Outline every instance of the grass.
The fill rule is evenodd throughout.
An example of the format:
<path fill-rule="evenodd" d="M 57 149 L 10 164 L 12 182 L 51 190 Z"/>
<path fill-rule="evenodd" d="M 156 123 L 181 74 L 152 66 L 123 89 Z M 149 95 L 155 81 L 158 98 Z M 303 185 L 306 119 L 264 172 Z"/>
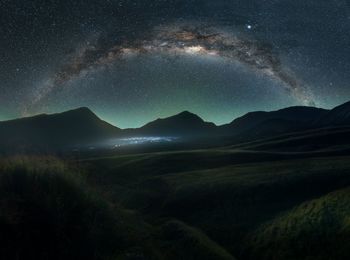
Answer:
<path fill-rule="evenodd" d="M 334 157 L 302 159 L 291 159 L 282 155 L 283 160 L 271 153 L 264 153 L 210 150 L 200 150 L 202 151 L 161 153 L 111 157 L 107 158 L 88 160 L 83 163 L 91 174 L 87 174 L 90 181 L 98 186 L 108 199 L 119 203 L 125 207 L 134 209 L 142 214 L 147 221 L 156 225 L 164 219 L 173 218 L 183 222 L 199 230 L 239 259 L 244 259 L 243 241 L 247 235 L 268 221 L 308 200 L 322 196 L 330 192 L 347 187 L 350 183 L 350 162 L 349 157 Z"/>
<path fill-rule="evenodd" d="M 316 199 L 305 202 L 289 211 L 263 225 L 250 235 L 246 246 L 248 259 L 255 259 L 258 257 L 261 259 L 302 259 L 318 259 L 322 260 L 331 259 L 349 259 L 350 255 L 350 189 L 346 188 L 326 195 Z"/>
<path fill-rule="evenodd" d="M 177 220 L 170 220 L 161 225 L 161 235 L 163 242 L 160 247 L 166 250 L 165 259 L 186 259 L 193 260 L 197 259 L 220 260 L 234 260 L 235 258 L 222 247 L 212 240 L 200 230 L 189 226 L 182 222 Z"/>
<path fill-rule="evenodd" d="M 285 161 L 270 163 L 262 163 L 239 165 L 215 169 L 171 174 L 164 176 L 159 176 L 148 183 L 163 183 L 157 187 L 164 187 L 158 195 L 162 200 L 151 201 L 156 197 L 153 192 L 149 203 L 150 207 L 143 211 L 147 213 L 152 209 L 157 214 L 175 217 L 200 228 L 216 241 L 223 245 L 236 255 L 241 246 L 239 241 L 252 229 L 283 211 L 291 208 L 306 200 L 322 195 L 334 190 L 345 187 L 350 184 L 350 177 L 349 173 L 350 163 L 344 163 L 345 158 L 334 158 L 330 160 L 318 159 Z M 142 198 L 148 198 L 144 194 Z M 167 194 L 163 190 L 168 190 Z M 162 205 L 157 207 L 153 205 Z"/>
<path fill-rule="evenodd" d="M 84 180 L 83 173 L 73 169 L 64 162 L 53 157 L 16 157 L 0 160 L 0 259 L 99 259 L 103 260 L 112 259 L 175 259 L 234 259 L 227 251 L 200 231 L 182 222 L 176 221 L 168 221 L 150 224 L 145 221 L 143 216 L 134 210 L 125 209 L 118 201 L 117 196 L 113 199 L 105 192 L 96 192 L 97 184 L 91 185 Z"/>
<path fill-rule="evenodd" d="M 98 198 L 77 175 L 69 171 L 65 164 L 53 158 L 28 158 L 2 160 L 0 170 L 0 242 L 1 246 L 0 259 L 111 259 L 119 255 L 126 246 L 126 241 L 124 232 L 114 215 L 112 210 L 107 203 Z"/>
<path fill-rule="evenodd" d="M 349 245 L 340 241 L 349 239 L 349 218 L 350 156 L 311 158 L 296 154 L 219 149 L 205 150 L 166 152 L 126 155 L 66 162 L 50 157 L 19 157 L 0 160 L 0 232 L 0 259 L 160 259 L 264 259 L 343 259 L 350 255 Z"/>

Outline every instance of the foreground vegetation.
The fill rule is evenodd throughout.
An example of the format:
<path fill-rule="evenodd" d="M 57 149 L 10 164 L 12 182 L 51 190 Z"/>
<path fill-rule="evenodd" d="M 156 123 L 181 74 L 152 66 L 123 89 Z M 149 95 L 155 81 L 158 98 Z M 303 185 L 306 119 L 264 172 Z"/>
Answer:
<path fill-rule="evenodd" d="M 270 259 L 264 255 L 269 255 L 266 250 L 271 246 L 261 247 L 254 243 L 249 242 L 252 236 L 256 236 L 261 231 L 261 227 L 308 201 L 320 198 L 328 194 L 350 186 L 350 158 L 346 156 L 317 158 L 310 154 L 308 159 L 299 159 L 306 155 L 257 152 L 249 152 L 225 149 L 226 150 L 203 150 L 188 152 L 156 153 L 152 154 L 128 155 L 97 159 L 86 160 L 82 164 L 87 171 L 88 180 L 96 185 L 100 191 L 105 193 L 108 200 L 114 201 L 141 213 L 147 221 L 156 225 L 169 218 L 174 218 L 195 228 L 223 247 L 238 259 Z M 298 243 L 308 245 L 308 236 L 302 236 Z M 270 238 L 279 249 L 279 241 L 274 239 L 274 233 L 270 233 Z M 285 255 L 276 252 L 274 259 L 284 259 Z M 323 223 L 318 223 L 314 229 L 324 230 Z M 302 259 L 298 256 L 303 255 L 302 249 L 300 255 L 292 255 L 290 259 Z M 318 259 L 313 257 L 305 251 L 305 259 Z M 319 248 L 314 248 L 309 250 L 317 250 L 322 253 L 323 248 L 320 243 Z M 293 247 L 288 246 L 284 249 L 294 251 Z M 280 232 L 288 236 L 287 229 Z"/>
<path fill-rule="evenodd" d="M 62 162 L 51 158 L 42 158 L 38 159 L 28 158 L 19 158 L 11 161 L 3 162 L 0 171 L 0 192 L 1 202 L 0 223 L 1 229 L 0 236 L 1 252 L 1 259 L 90 259 L 108 259 L 119 254 L 125 245 L 125 241 L 122 230 L 115 217 L 111 208 L 88 189 L 78 176 L 71 173 Z"/>
<path fill-rule="evenodd" d="M 74 167 L 68 167 L 66 163 L 51 157 L 19 157 L 0 161 L 0 242 L 1 246 L 0 259 L 167 259 L 234 259 L 226 250 L 209 238 L 201 231 L 188 226 L 182 222 L 170 219 L 157 226 L 148 224 L 135 211 L 127 210 L 118 204 L 108 200 L 96 191 L 94 186 L 87 183 L 81 173 Z"/>
<path fill-rule="evenodd" d="M 338 191 L 333 192 L 319 198 L 305 202 L 280 216 L 265 224 L 248 236 L 247 241 L 247 248 L 250 250 L 248 254 L 251 259 L 318 259 L 322 260 L 331 259 L 350 259 L 350 188 L 346 188 Z"/>
<path fill-rule="evenodd" d="M 350 189 L 350 156 L 319 157 L 311 154 L 305 160 L 305 155 L 235 150 L 223 149 L 126 155 L 65 162 L 51 157 L 20 157 L 0 160 L 0 259 L 247 259 L 347 259 L 350 255 L 349 242 Z"/>

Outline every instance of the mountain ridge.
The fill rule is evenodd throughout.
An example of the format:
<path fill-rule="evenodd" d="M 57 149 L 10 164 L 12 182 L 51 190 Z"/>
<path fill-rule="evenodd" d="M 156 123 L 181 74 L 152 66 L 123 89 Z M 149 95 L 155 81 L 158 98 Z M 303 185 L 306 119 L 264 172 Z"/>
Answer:
<path fill-rule="evenodd" d="M 21 151 L 34 150 L 52 150 L 52 147 L 59 149 L 63 147 L 71 146 L 77 143 L 91 142 L 103 138 L 112 137 L 120 133 L 120 129 L 102 120 L 93 113 L 90 109 L 84 107 L 59 113 L 47 115 L 48 114 L 42 114 L 34 116 L 0 122 L 0 145 L 3 150 L 12 149 L 16 148 Z"/>
<path fill-rule="evenodd" d="M 335 127 L 343 125 L 350 125 L 350 101 L 330 110 L 312 107 L 295 106 L 269 112 L 263 111 L 250 112 L 233 120 L 228 124 L 218 126 L 211 122 L 207 122 L 197 115 L 186 110 L 172 116 L 164 118 L 159 118 L 146 124 L 139 128 L 131 129 L 121 129 L 100 119 L 93 111 L 86 107 L 82 107 L 55 114 L 42 114 L 34 116 L 0 122 L 0 149 L 4 150 L 13 148 L 28 149 L 57 149 L 95 142 L 103 141 L 115 138 L 130 137 L 164 136 L 207 140 L 225 138 L 230 142 L 235 143 L 242 141 L 250 141 L 261 138 L 266 138 L 287 133 L 327 127 Z"/>
<path fill-rule="evenodd" d="M 152 135 L 171 135 L 175 136 L 179 134 L 183 136 L 204 135 L 209 134 L 216 126 L 214 123 L 205 121 L 199 116 L 186 110 L 179 113 L 169 117 L 163 118 L 159 118 L 155 120 L 150 122 L 139 128 L 136 131 L 143 134 Z"/>
<path fill-rule="evenodd" d="M 345 103 L 344 103 L 332 109 L 316 122 L 315 123 L 315 124 L 320 126 L 335 125 L 342 125 L 346 124 L 350 125 L 350 101 Z"/>

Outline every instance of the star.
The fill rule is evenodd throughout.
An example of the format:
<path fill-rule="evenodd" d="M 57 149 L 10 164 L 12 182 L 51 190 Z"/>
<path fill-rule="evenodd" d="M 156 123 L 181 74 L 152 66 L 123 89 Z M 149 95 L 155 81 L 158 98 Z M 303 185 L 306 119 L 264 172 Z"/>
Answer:
<path fill-rule="evenodd" d="M 0 1 L 3 9 L 0 43 L 1 49 L 0 78 L 0 120 L 40 113 L 58 112 L 81 106 L 88 106 L 107 119 L 121 127 L 135 127 L 161 116 L 165 117 L 183 110 L 192 110 L 210 121 L 220 124 L 226 123 L 234 117 L 255 110 L 270 110 L 293 105 L 314 105 L 330 108 L 349 99 L 350 66 L 349 37 L 347 33 L 350 24 L 345 1 L 329 1 L 321 5 L 316 1 L 306 1 L 285 0 L 282 6 L 275 1 L 187 0 L 175 0 L 139 1 L 116 0 L 100 1 L 91 0 L 61 1 L 50 1 L 32 0 L 27 6 L 19 1 Z"/>

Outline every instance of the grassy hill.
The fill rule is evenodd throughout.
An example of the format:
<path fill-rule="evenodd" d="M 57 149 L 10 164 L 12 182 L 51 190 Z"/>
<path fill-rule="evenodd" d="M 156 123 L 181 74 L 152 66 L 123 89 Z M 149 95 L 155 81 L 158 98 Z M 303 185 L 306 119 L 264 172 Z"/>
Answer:
<path fill-rule="evenodd" d="M 38 259 L 248 259 L 341 259 L 349 253 L 348 247 L 331 242 L 347 238 L 348 197 L 350 184 L 350 156 L 344 156 L 300 158 L 278 157 L 278 153 L 247 152 L 215 149 L 195 151 L 139 154 L 65 162 L 47 157 L 22 157 L 8 160 L 2 159 L 0 163 L 0 190 L 1 200 L 0 229 L 1 257 L 7 259 L 23 259 L 28 256 Z"/>
<path fill-rule="evenodd" d="M 162 223 L 168 219 L 176 219 L 198 229 L 211 239 L 222 246 L 238 259 L 247 259 L 244 250 L 246 236 L 267 222 L 303 203 L 350 185 L 350 158 L 346 156 L 315 158 L 311 153 L 309 159 L 301 158 L 296 154 L 294 158 L 288 154 L 223 150 L 215 150 L 192 151 L 129 155 L 87 160 L 81 162 L 87 173 L 88 179 L 98 187 L 109 200 L 120 203 L 125 207 L 138 211 L 151 223 L 156 224 Z M 253 259 L 260 259 L 257 253 Z"/>
<path fill-rule="evenodd" d="M 350 189 L 346 188 L 338 191 L 333 192 L 319 198 L 305 202 L 298 206 L 284 213 L 260 227 L 248 237 L 246 248 L 247 259 L 302 259 L 325 259 L 349 259 L 350 255 Z"/>
<path fill-rule="evenodd" d="M 18 158 L 8 161 L 2 160 L 0 170 L 0 195 L 1 199 L 0 226 L 0 242 L 1 246 L 0 257 L 2 259 L 109 259 L 122 253 L 129 243 L 126 229 L 115 216 L 114 210 L 89 189 L 79 177 L 71 172 L 62 162 L 51 158 Z"/>
<path fill-rule="evenodd" d="M 89 259 L 182 259 L 221 259 L 225 260 L 234 259 L 231 254 L 201 231 L 177 220 L 170 220 L 159 223 L 147 223 L 142 215 L 136 211 L 127 209 L 116 200 L 109 199 L 105 192 L 97 192 L 100 186 L 85 181 L 80 168 L 72 167 L 61 161 L 51 157 L 19 157 L 0 160 L 0 240 L 1 248 L 0 255 L 1 259 Z"/>

